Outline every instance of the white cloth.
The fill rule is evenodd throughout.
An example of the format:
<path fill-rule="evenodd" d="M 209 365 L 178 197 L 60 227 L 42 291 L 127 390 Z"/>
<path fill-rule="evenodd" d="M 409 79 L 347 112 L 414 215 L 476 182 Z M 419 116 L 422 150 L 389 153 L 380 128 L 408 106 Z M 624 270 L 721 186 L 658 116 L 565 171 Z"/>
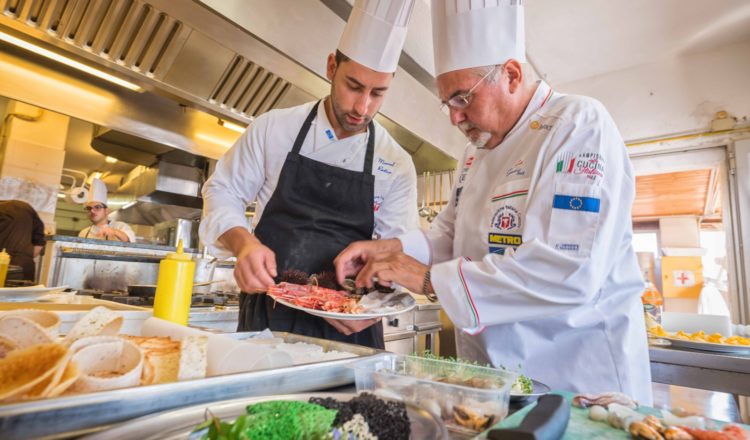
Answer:
<path fill-rule="evenodd" d="M 448 206 L 438 215 L 429 232 L 412 231 L 401 237 L 405 252 L 427 263 L 432 262 L 432 283 L 445 311 L 461 332 L 457 341 L 459 356 L 512 368 L 521 366 L 524 373 L 557 389 L 591 392 L 622 391 L 648 405 L 651 401 L 650 369 L 641 298 L 643 283 L 632 246 L 631 204 L 634 198 L 634 176 L 624 143 L 612 119 L 600 103 L 590 98 L 553 93 L 547 84 L 541 82 L 524 114 L 500 145 L 491 150 L 468 147 Z"/>
<path fill-rule="evenodd" d="M 102 239 L 117 241 L 120 240 L 115 236 L 104 237 L 100 227 L 95 225 L 92 225 L 85 228 L 79 232 L 79 237 L 87 238 Z M 127 223 L 119 221 L 110 221 L 107 226 L 113 229 L 119 230 L 125 233 L 129 237 L 129 242 L 134 243 L 135 241 L 135 234 L 131 227 Z"/>
<path fill-rule="evenodd" d="M 456 0 L 433 0 L 431 8 L 432 16 L 433 47 L 435 63 L 436 76 L 448 72 L 468 68 L 502 64 L 512 58 L 522 63 L 526 61 L 525 52 L 524 11 L 521 0 L 488 0 L 478 1 Z"/>
<path fill-rule="evenodd" d="M 338 45 L 338 50 L 351 59 L 371 69 L 379 72 L 392 73 L 396 71 L 399 59 L 407 34 L 407 26 L 416 0 L 355 0 L 351 13 Z"/>
<path fill-rule="evenodd" d="M 101 180 L 97 178 L 92 179 L 88 193 L 86 202 L 98 202 L 107 205 L 107 188 L 105 183 Z"/>
<path fill-rule="evenodd" d="M 203 187 L 204 210 L 200 228 L 201 239 L 216 256 L 225 257 L 232 256 L 218 244 L 218 238 L 226 231 L 236 226 L 247 227 L 245 208 L 257 198 L 258 205 L 253 227 L 262 217 L 263 210 L 275 190 L 283 164 L 305 119 L 315 103 L 307 103 L 293 108 L 273 110 L 258 117 L 237 142 L 218 162 L 214 173 Z M 375 123 L 375 141 L 372 173 L 375 177 L 373 208 L 376 235 L 383 238 L 392 238 L 418 226 L 416 176 L 414 165 L 410 156 L 379 124 Z M 368 132 L 338 140 L 326 115 L 322 101 L 318 113 L 300 150 L 303 156 L 348 170 L 363 171 Z"/>

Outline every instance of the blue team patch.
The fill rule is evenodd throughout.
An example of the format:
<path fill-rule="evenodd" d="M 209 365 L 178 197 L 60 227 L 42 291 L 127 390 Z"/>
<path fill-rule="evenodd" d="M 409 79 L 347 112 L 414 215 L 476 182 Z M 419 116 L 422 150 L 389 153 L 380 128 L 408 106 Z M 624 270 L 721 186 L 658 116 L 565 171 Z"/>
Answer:
<path fill-rule="evenodd" d="M 555 194 L 553 201 L 553 208 L 558 209 L 589 212 L 596 213 L 600 212 L 600 199 L 587 197 L 577 196 L 559 195 Z"/>
<path fill-rule="evenodd" d="M 505 251 L 505 247 L 495 247 L 491 246 L 490 248 L 489 246 L 489 253 L 499 254 L 500 255 L 504 255 Z"/>
<path fill-rule="evenodd" d="M 333 140 L 335 136 L 334 136 L 333 132 L 329 129 L 326 129 L 325 132 L 329 140 Z"/>

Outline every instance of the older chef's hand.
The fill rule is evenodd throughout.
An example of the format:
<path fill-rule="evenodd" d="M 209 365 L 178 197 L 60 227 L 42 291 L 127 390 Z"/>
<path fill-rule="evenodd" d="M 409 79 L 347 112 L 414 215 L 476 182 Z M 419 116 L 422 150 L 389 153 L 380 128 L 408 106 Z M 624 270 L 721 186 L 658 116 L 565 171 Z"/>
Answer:
<path fill-rule="evenodd" d="M 426 273 L 430 268 L 402 252 L 390 252 L 383 254 L 379 254 L 369 259 L 364 267 L 359 273 L 355 281 L 356 287 L 361 287 L 365 286 L 369 288 L 373 287 L 375 277 L 379 284 L 389 286 L 395 283 L 415 293 L 421 293 Z"/>
<path fill-rule="evenodd" d="M 357 333 L 373 325 L 381 320 L 377 318 L 362 320 L 340 320 L 325 318 L 326 321 L 335 328 L 341 333 L 348 336 L 352 334 Z"/>
<path fill-rule="evenodd" d="M 358 274 L 368 261 L 372 260 L 375 256 L 382 253 L 399 252 L 402 250 L 402 245 L 399 239 L 387 239 L 385 240 L 359 241 L 352 243 L 348 246 L 335 258 L 334 263 L 339 284 L 343 284 L 345 278 L 352 277 Z"/>
<path fill-rule="evenodd" d="M 229 230 L 219 237 L 219 241 L 237 257 L 234 273 L 236 281 L 243 292 L 255 292 L 264 291 L 270 286 L 275 284 L 273 277 L 277 277 L 277 270 L 275 254 L 271 249 L 264 245 L 244 228 L 237 227 Z"/>

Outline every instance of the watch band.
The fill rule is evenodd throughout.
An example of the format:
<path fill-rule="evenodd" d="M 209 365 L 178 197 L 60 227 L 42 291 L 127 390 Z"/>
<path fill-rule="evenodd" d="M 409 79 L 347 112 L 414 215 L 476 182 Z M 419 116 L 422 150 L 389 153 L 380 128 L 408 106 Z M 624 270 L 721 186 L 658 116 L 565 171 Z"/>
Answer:
<path fill-rule="evenodd" d="M 422 291 L 421 293 L 431 302 L 436 302 L 438 298 L 434 291 L 430 290 L 431 282 L 431 271 L 432 270 L 428 269 L 423 280 Z"/>

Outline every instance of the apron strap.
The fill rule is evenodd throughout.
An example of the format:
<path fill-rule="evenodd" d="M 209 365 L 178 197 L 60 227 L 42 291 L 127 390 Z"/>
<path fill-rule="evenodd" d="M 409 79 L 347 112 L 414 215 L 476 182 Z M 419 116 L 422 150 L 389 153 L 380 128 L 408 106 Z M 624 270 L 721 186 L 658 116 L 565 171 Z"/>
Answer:
<path fill-rule="evenodd" d="M 367 147 L 363 169 L 363 173 L 368 175 L 372 173 L 372 169 L 374 150 L 375 132 L 374 134 L 375 128 L 374 124 L 371 120 L 368 126 L 369 134 L 367 142 Z"/>
<path fill-rule="evenodd" d="M 318 101 L 306 118 L 293 144 L 292 153 L 299 154 L 312 122 L 315 118 L 321 101 Z M 368 134 L 367 147 L 363 169 L 364 174 L 372 174 L 373 154 L 374 156 L 375 127 L 372 120 L 368 125 Z"/>
<path fill-rule="evenodd" d="M 317 110 L 319 105 L 321 101 L 318 101 L 313 107 L 313 108 L 305 120 L 293 144 L 292 153 L 299 154 L 303 143 L 305 139 L 310 127 L 312 122 L 315 118 L 317 114 Z"/>

